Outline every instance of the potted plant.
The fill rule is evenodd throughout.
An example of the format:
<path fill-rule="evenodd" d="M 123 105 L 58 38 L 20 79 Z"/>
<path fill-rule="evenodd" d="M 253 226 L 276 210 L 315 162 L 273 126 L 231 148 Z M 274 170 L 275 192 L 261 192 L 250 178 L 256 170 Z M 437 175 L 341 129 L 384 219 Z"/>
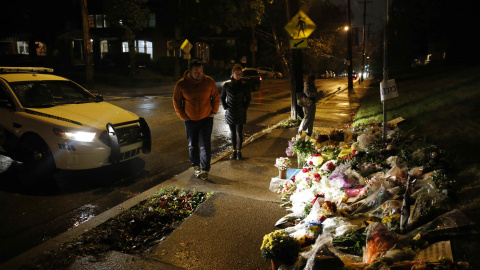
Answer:
<path fill-rule="evenodd" d="M 271 260 L 272 270 L 276 270 L 283 264 L 290 265 L 294 264 L 298 257 L 300 251 L 300 247 L 299 243 L 284 230 L 276 230 L 264 236 L 263 241 L 261 248 L 261 255 L 266 261 Z"/>
<path fill-rule="evenodd" d="M 282 179 L 286 179 L 286 176 L 287 168 L 290 168 L 291 162 L 288 157 L 279 157 L 281 158 L 277 158 L 276 161 L 275 167 L 277 167 L 279 171 L 279 178 Z"/>

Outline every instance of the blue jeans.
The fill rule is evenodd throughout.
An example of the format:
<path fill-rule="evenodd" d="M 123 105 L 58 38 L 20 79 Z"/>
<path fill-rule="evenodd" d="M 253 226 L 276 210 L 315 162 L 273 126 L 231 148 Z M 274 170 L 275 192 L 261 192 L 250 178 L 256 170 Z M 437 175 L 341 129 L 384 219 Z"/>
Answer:
<path fill-rule="evenodd" d="M 191 120 L 185 121 L 186 136 L 189 143 L 189 153 L 190 159 L 192 166 L 201 166 L 202 170 L 206 171 L 210 171 L 211 153 L 211 136 L 213 128 L 213 117 L 206 117 L 206 118 L 196 121 Z"/>

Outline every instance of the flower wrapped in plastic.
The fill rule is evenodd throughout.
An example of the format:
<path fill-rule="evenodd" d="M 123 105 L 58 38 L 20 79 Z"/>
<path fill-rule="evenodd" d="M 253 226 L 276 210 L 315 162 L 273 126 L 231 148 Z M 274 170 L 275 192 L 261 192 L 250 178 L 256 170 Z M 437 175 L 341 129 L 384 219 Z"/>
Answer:
<path fill-rule="evenodd" d="M 398 200 L 388 200 L 383 203 L 368 213 L 368 215 L 382 219 L 388 216 L 397 215 L 401 214 L 402 205 L 402 201 Z"/>
<path fill-rule="evenodd" d="M 370 194 L 363 202 L 360 206 L 358 206 L 353 213 L 354 214 L 360 213 L 364 213 L 373 209 L 382 204 L 386 201 L 392 198 L 392 194 L 382 185 L 376 191 L 376 192 Z"/>
<path fill-rule="evenodd" d="M 374 262 L 377 258 L 382 257 L 384 254 L 395 246 L 397 242 L 395 234 L 390 232 L 385 226 L 384 224 L 378 222 L 370 223 L 367 229 L 366 243 L 363 254 L 363 263 L 370 263 Z"/>
<path fill-rule="evenodd" d="M 303 191 L 298 191 L 299 189 L 298 182 L 297 184 L 297 190 L 290 197 L 291 205 L 291 210 L 294 215 L 304 218 L 304 217 L 310 213 L 309 209 L 311 209 L 313 199 L 315 199 L 315 195 L 310 188 L 301 190 Z M 305 212 L 307 211 L 308 213 Z"/>
<path fill-rule="evenodd" d="M 344 174 L 346 170 L 350 168 L 350 166 L 345 164 L 339 164 L 332 173 L 328 179 L 328 180 L 332 182 L 332 185 L 338 188 L 347 188 L 351 186 L 351 185 L 347 180 Z"/>
<path fill-rule="evenodd" d="M 357 137 L 358 146 L 360 150 L 364 150 L 371 145 L 376 138 L 375 135 L 367 133 L 364 133 Z"/>

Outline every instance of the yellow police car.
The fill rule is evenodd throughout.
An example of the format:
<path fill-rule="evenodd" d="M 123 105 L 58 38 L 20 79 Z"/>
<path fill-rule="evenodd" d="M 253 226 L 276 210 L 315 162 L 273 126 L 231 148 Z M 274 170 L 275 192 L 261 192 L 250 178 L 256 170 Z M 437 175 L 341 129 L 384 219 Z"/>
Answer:
<path fill-rule="evenodd" d="M 25 169 L 29 176 L 41 178 L 52 173 L 55 169 L 74 170 L 97 168 L 110 164 L 129 160 L 143 153 L 149 153 L 151 149 L 151 140 L 150 129 L 144 118 L 104 101 L 100 95 L 94 95 L 76 83 L 68 79 L 52 74 L 53 70 L 48 68 L 0 67 L 0 151 L 5 152 L 14 159 L 24 163 Z"/>

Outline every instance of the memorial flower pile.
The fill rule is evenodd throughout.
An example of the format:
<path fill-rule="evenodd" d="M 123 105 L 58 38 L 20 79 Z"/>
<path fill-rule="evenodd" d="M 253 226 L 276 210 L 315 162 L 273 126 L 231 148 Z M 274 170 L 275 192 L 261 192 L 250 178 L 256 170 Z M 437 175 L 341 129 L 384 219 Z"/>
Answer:
<path fill-rule="evenodd" d="M 442 264 L 436 257 L 424 258 L 420 256 L 425 248 L 435 248 L 428 245 L 440 244 L 452 229 L 460 229 L 473 224 L 459 211 L 450 207 L 448 203 L 448 190 L 453 188 L 454 180 L 448 176 L 449 168 L 446 153 L 421 138 L 392 126 L 387 130 L 386 139 L 382 139 L 382 127 L 373 124 L 360 130 L 344 132 L 337 130 L 328 135 L 329 140 L 297 136 L 288 142 L 287 155 L 295 153 L 307 154 L 305 164 L 300 167 L 292 179 L 286 179 L 277 190 L 288 214 L 275 224 L 301 245 L 302 249 L 296 261 L 291 265 L 291 269 L 314 269 L 323 263 L 317 257 L 320 253 L 338 257 L 346 269 L 385 269 L 401 265 L 407 269 L 413 269 L 414 265 L 422 265 L 423 269 L 432 269 L 427 265 Z M 463 263 L 456 264 L 457 269 L 467 269 Z M 452 223 L 441 222 L 447 220 L 456 220 Z M 453 257 L 446 261 L 453 263 Z M 451 252 L 442 257 L 447 258 Z"/>

